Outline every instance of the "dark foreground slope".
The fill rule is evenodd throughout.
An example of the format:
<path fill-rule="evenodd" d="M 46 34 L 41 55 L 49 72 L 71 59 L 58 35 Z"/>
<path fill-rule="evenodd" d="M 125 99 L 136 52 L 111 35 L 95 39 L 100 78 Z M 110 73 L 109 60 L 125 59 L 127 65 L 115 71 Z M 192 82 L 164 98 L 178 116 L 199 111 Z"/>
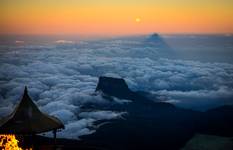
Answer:
<path fill-rule="evenodd" d="M 104 97 L 109 99 L 113 96 L 122 99 L 129 99 L 133 102 L 118 107 L 114 106 L 112 109 L 119 111 L 119 107 L 122 111 L 126 111 L 129 113 L 123 117 L 124 119 L 115 120 L 99 128 L 96 133 L 88 136 L 84 136 L 83 140 L 95 145 L 100 143 L 104 145 L 109 149 L 153 149 L 162 150 L 179 149 L 195 134 L 201 132 L 211 134 L 229 136 L 233 136 L 232 127 L 233 123 L 232 120 L 233 108 L 221 108 L 208 111 L 204 113 L 175 107 L 172 104 L 155 102 L 143 96 L 136 92 L 131 91 L 123 79 L 119 79 L 106 77 L 100 77 L 96 90 L 103 92 Z"/>

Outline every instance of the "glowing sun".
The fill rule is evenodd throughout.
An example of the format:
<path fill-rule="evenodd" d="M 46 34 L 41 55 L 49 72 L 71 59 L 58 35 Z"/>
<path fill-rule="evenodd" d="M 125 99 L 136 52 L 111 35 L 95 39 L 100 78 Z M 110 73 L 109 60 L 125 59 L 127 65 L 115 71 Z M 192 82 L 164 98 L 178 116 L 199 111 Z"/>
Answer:
<path fill-rule="evenodd" d="M 137 17 L 139 18 L 137 18 L 134 20 L 138 23 L 141 22 L 141 18 Z"/>

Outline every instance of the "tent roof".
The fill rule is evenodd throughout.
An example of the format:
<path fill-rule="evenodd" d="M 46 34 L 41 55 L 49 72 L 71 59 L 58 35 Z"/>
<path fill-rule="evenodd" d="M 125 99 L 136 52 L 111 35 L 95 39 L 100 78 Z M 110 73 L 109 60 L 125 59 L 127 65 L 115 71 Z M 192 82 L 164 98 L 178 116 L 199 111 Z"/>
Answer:
<path fill-rule="evenodd" d="M 0 126 L 0 133 L 9 134 L 9 133 L 14 134 L 35 134 L 49 131 L 57 129 L 64 128 L 64 126 L 62 122 L 57 118 L 52 116 L 50 116 L 40 111 L 36 105 L 32 100 L 28 94 L 27 89 L 27 87 L 25 87 L 24 93 L 19 104 L 18 104 L 13 112 L 8 116 L 2 120 L 1 119 Z"/>

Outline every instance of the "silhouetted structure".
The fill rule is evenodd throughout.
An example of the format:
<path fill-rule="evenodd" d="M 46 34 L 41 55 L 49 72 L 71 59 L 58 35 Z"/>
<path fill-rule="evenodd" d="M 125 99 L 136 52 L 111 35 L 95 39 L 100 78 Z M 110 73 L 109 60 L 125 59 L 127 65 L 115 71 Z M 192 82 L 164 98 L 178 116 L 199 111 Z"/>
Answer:
<path fill-rule="evenodd" d="M 50 116 L 40 111 L 36 105 L 29 96 L 28 94 L 27 87 L 25 87 L 24 93 L 19 104 L 18 104 L 13 112 L 8 116 L 1 120 L 0 125 L 0 133 L 3 134 L 9 134 L 24 135 L 22 136 L 29 135 L 33 135 L 49 131 L 53 131 L 54 135 L 54 140 L 56 143 L 56 135 L 57 129 L 64 128 L 64 126 L 62 122 L 57 118 L 52 116 Z"/>
<path fill-rule="evenodd" d="M 0 133 L 24 134 L 35 134 L 45 132 L 52 130 L 55 130 L 60 128 L 64 128 L 64 126 L 62 122 L 58 119 L 54 117 L 41 112 L 29 96 L 27 91 L 27 87 L 25 87 L 24 93 L 22 98 L 20 102 L 13 112 L 10 115 L 3 119 L 0 126 Z"/>

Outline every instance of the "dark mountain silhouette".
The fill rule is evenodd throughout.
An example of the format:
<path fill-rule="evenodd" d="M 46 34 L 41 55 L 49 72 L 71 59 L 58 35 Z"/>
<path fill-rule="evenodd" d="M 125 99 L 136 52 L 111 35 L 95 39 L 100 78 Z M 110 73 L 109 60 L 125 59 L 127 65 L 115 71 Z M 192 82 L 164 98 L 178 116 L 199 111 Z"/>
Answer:
<path fill-rule="evenodd" d="M 125 81 L 126 80 L 124 80 L 120 78 L 104 77 L 99 77 L 99 81 L 96 88 L 96 91 L 101 91 L 106 94 L 109 95 L 117 97 L 117 98 L 128 99 L 131 97 L 132 93 Z"/>
<path fill-rule="evenodd" d="M 173 105 L 168 103 L 154 102 L 141 94 L 141 92 L 135 92 L 130 90 L 124 79 L 118 78 L 107 77 L 101 76 L 103 77 L 99 77 L 99 81 L 96 88 L 96 92 L 99 91 L 100 91 L 105 95 L 102 95 L 106 98 L 111 98 L 111 96 L 118 97 L 116 98 L 122 99 L 126 99 L 131 100 L 134 102 L 130 104 L 127 109 L 130 109 L 132 105 L 133 108 L 131 109 L 134 110 L 135 105 L 140 105 L 148 107 L 145 109 L 147 109 L 151 108 L 154 104 L 158 104 L 155 106 L 161 106 L 159 107 L 165 106 L 169 108 L 173 108 L 174 107 Z M 142 107 L 141 107 L 139 108 L 144 108 Z"/>
<path fill-rule="evenodd" d="M 120 79 L 107 77 L 100 77 L 96 90 L 102 92 L 105 98 L 110 100 L 112 96 L 122 99 L 128 99 L 133 101 L 124 105 L 114 106 L 110 106 L 112 110 L 129 112 L 124 117 L 125 119 L 112 120 L 111 122 L 100 127 L 94 134 L 82 137 L 83 141 L 84 141 L 91 145 L 102 145 L 108 149 L 119 150 L 140 149 L 174 150 L 179 149 L 185 145 L 185 143 L 198 132 L 216 135 L 233 136 L 232 127 L 232 108 L 227 107 L 227 109 L 223 107 L 205 112 L 201 112 L 178 108 L 171 104 L 159 102 L 155 102 L 140 94 L 142 92 L 134 92 L 129 89 L 124 79 Z M 230 112 L 230 115 L 224 111 Z"/>

